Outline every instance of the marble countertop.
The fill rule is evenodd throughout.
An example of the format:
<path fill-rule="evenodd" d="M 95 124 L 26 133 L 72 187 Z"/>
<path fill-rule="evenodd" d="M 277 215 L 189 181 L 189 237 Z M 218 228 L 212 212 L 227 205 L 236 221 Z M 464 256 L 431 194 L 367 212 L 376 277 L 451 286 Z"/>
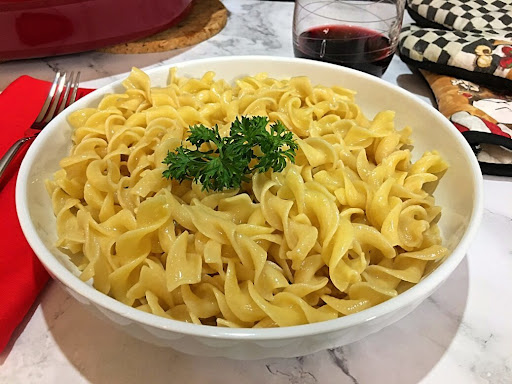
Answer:
<path fill-rule="evenodd" d="M 95 384 L 168 383 L 173 382 L 196 383 L 278 383 L 303 384 L 318 383 L 357 384 L 380 383 L 406 384 L 512 383 L 512 179 L 485 177 L 485 211 L 482 224 L 466 257 L 448 281 L 407 317 L 376 334 L 350 345 L 295 359 L 273 359 L 245 362 L 216 358 L 193 357 L 138 341 L 92 315 L 54 282 L 48 284 L 0 357 L 0 383 L 11 384 L 52 383 Z M 0 89 L 23 73 L 51 81 L 55 70 L 82 70 L 84 86 L 97 87 L 124 76 L 133 65 L 144 69 L 196 58 L 244 54 L 292 56 L 291 27 L 293 3 L 249 0 L 223 0 L 230 13 L 227 25 L 220 34 L 194 47 L 163 53 L 139 55 L 118 55 L 94 52 L 51 58 L 0 63 Z M 420 98 L 432 103 L 429 88 L 420 76 L 395 57 L 383 78 L 408 90 Z"/>

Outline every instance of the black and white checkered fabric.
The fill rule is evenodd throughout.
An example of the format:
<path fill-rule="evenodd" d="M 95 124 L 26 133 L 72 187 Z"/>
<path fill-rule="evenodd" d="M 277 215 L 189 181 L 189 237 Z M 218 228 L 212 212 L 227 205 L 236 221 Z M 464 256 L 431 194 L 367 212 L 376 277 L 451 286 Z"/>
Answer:
<path fill-rule="evenodd" d="M 456 31 L 451 31 L 419 27 L 415 25 L 408 25 L 403 28 L 399 37 L 399 55 L 408 62 L 414 62 L 425 68 L 440 67 L 464 70 L 475 74 L 486 75 L 506 79 L 511 69 L 499 65 L 503 56 L 499 54 L 500 46 L 496 45 L 497 41 L 503 40 L 512 42 L 512 32 L 501 32 L 491 31 L 483 33 Z M 476 66 L 478 56 L 476 52 L 486 50 L 491 62 L 485 67 Z"/>
<path fill-rule="evenodd" d="M 512 0 L 407 0 L 407 4 L 409 9 L 425 19 L 443 26 L 449 29 L 460 31 L 472 31 L 472 32 L 493 30 L 512 31 Z"/>

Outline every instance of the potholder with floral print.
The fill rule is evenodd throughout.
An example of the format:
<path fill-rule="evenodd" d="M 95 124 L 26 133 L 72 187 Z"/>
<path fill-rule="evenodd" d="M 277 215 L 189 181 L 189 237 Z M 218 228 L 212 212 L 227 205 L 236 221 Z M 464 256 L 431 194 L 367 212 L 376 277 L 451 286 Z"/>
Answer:
<path fill-rule="evenodd" d="M 411 65 L 437 73 L 468 80 L 486 86 L 503 90 L 512 89 L 512 0 L 407 0 L 408 11 L 417 24 L 407 25 L 402 29 L 399 39 L 399 53 L 402 60 Z"/>

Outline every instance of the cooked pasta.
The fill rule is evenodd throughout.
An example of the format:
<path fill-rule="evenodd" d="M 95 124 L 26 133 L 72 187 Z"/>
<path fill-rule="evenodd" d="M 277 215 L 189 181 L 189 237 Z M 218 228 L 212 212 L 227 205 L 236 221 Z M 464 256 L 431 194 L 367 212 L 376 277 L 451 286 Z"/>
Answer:
<path fill-rule="evenodd" d="M 201 78 L 184 78 L 172 68 L 167 87 L 152 87 L 148 75 L 135 68 L 124 82 L 125 93 L 105 95 L 97 107 L 72 112 L 68 120 L 74 129 L 72 153 L 60 162 L 61 168 L 47 184 L 56 217 L 59 246 L 81 270 L 81 280 L 90 281 L 96 289 L 132 307 L 164 317 L 199 324 L 233 327 L 277 327 L 317 322 L 349 315 L 391 299 L 420 281 L 449 252 L 442 244 L 437 222 L 441 211 L 430 192 L 448 166 L 436 151 L 428 152 L 413 163 L 411 159 L 410 128 L 396 130 L 393 111 L 381 111 L 370 121 L 354 101 L 354 92 L 343 88 L 312 85 L 308 78 L 273 79 L 264 74 L 241 78 L 230 84 L 209 72 Z M 289 162 L 282 172 L 257 173 L 237 191 L 205 192 L 196 182 L 163 179 L 164 157 L 183 143 L 192 124 L 217 125 L 224 136 L 235 118 L 242 116 L 267 116 L 270 121 L 280 120 L 293 133 L 299 146 L 295 163 Z"/>

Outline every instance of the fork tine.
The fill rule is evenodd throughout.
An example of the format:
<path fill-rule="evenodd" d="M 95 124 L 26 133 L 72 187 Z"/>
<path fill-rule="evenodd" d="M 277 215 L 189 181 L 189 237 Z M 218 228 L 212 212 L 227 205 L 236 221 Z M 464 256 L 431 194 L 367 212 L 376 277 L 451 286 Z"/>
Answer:
<path fill-rule="evenodd" d="M 70 104 L 74 103 L 76 101 L 77 93 L 79 87 L 80 75 L 80 71 L 78 71 L 76 76 L 75 81 L 72 86 L 73 88 L 73 90 L 69 103 Z"/>
<path fill-rule="evenodd" d="M 63 109 L 69 105 L 68 102 L 68 97 L 70 92 L 70 88 L 73 81 L 74 81 L 73 76 L 74 78 L 74 72 L 71 72 L 65 86 L 65 91 L 58 108 L 55 114 L 55 116 L 59 114 Z"/>
<path fill-rule="evenodd" d="M 59 82 L 56 93 L 52 99 L 51 103 L 50 108 L 44 120 L 43 121 L 44 124 L 48 123 L 55 115 L 55 111 L 60 100 L 66 77 L 66 73 L 65 72 L 59 80 Z"/>
<path fill-rule="evenodd" d="M 62 73 L 58 72 L 57 72 L 55 76 L 55 78 L 51 86 L 50 90 L 41 110 L 35 121 L 36 123 L 40 123 L 43 119 L 46 114 L 47 111 L 51 101 L 55 93 L 59 79 Z"/>

